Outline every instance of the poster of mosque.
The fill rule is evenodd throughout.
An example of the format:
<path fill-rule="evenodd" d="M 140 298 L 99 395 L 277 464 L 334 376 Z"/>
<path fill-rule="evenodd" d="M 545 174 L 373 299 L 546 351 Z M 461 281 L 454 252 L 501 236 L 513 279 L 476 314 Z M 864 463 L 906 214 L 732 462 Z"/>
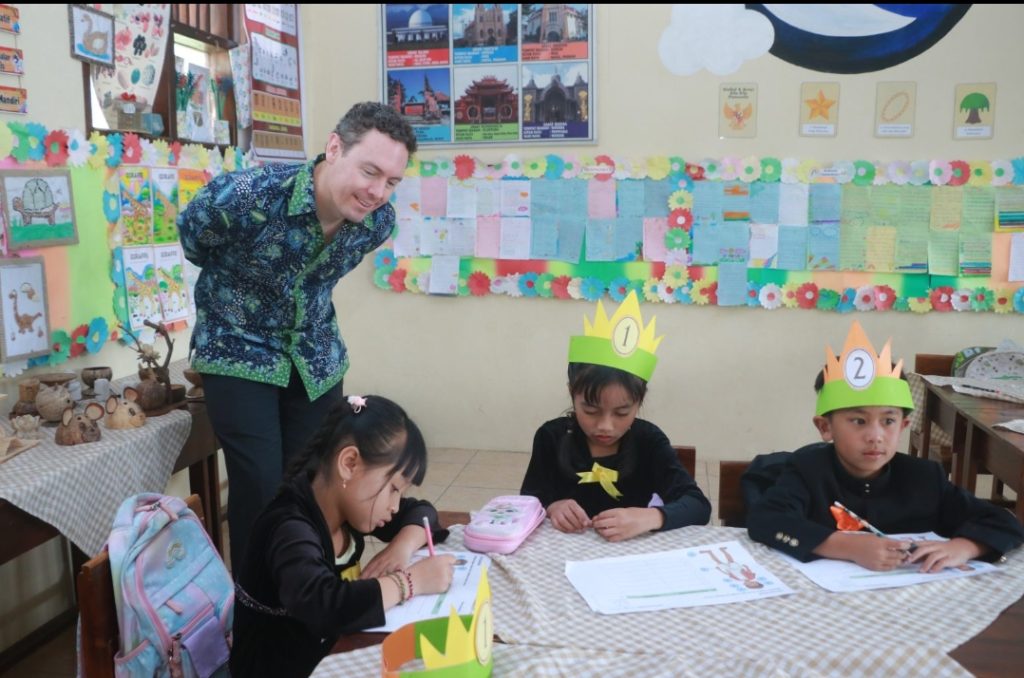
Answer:
<path fill-rule="evenodd" d="M 591 134 L 590 98 L 589 85 L 589 62 L 567 62 L 563 63 L 532 63 L 522 65 L 523 88 L 522 139 L 589 139 Z"/>
<path fill-rule="evenodd" d="M 384 4 L 380 5 L 381 100 L 396 110 L 412 125 L 420 145 L 463 145 L 596 142 L 596 105 L 595 22 L 593 4 Z"/>
<path fill-rule="evenodd" d="M 411 67 L 450 64 L 449 5 L 443 4 L 414 5 L 410 4 L 384 4 L 385 41 L 387 56 L 386 62 L 387 68 Z"/>
<path fill-rule="evenodd" d="M 464 67 L 454 69 L 454 91 L 457 97 L 454 106 L 455 142 L 477 142 L 514 141 L 519 139 L 518 76 L 516 65 Z"/>
<path fill-rule="evenodd" d="M 522 45 L 521 53 L 523 61 L 541 61 L 575 59 L 586 59 L 590 57 L 589 41 L 591 33 L 590 18 L 590 4 L 523 4 L 521 21 Z"/>
<path fill-rule="evenodd" d="M 387 102 L 395 109 L 411 124 L 419 142 L 434 143 L 452 142 L 451 125 L 450 72 L 448 68 L 420 68 L 422 69 L 388 70 L 387 75 Z"/>
<path fill-rule="evenodd" d="M 518 60 L 518 4 L 453 4 L 452 9 L 453 63 L 457 65 L 499 63 L 514 62 Z"/>

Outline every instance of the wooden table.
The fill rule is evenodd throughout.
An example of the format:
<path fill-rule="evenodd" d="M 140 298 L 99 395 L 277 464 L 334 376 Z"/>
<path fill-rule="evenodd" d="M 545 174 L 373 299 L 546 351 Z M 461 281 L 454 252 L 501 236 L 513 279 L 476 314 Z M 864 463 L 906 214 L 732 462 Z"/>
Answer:
<path fill-rule="evenodd" d="M 982 632 L 950 653 L 951 657 L 976 676 L 998 678 L 1014 674 L 1024 663 L 1024 621 L 1024 598 L 1022 598 L 1001 613 L 993 623 Z M 340 637 L 332 649 L 332 653 L 340 653 L 380 644 L 388 634 L 384 633 L 356 633 Z M 466 524 L 469 520 L 469 514 L 464 512 L 439 512 L 440 523 L 446 527 L 456 524 Z"/>
<path fill-rule="evenodd" d="M 1024 520 L 1024 434 L 993 428 L 995 424 L 1013 419 L 1024 418 L 1024 406 L 1004 401 L 976 397 L 958 393 L 950 389 L 926 382 L 923 422 L 932 422 L 952 434 L 954 462 L 952 478 L 955 483 L 974 493 L 979 466 L 994 476 L 992 499 L 1000 503 L 1006 501 L 996 489 L 1000 482 L 1013 489 L 1016 494 L 1013 510 L 1019 520 Z M 930 426 L 923 426 L 923 449 L 928 449 L 930 442 Z"/>

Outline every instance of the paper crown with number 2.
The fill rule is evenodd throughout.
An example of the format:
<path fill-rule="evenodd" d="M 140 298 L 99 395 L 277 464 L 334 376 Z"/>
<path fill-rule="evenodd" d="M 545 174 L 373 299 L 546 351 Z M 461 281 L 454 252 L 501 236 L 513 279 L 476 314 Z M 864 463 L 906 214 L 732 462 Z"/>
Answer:
<path fill-rule="evenodd" d="M 910 409 L 914 406 L 909 384 L 901 378 L 902 360 L 893 367 L 889 340 L 884 346 L 881 353 L 877 354 L 860 324 L 854 320 L 848 334 L 842 353 L 837 358 L 831 347 L 826 347 L 826 363 L 824 371 L 824 384 L 818 395 L 815 415 L 820 416 L 839 409 L 875 406 L 887 406 Z"/>
<path fill-rule="evenodd" d="M 646 381 L 650 380 L 657 362 L 655 352 L 663 337 L 655 337 L 655 317 L 645 326 L 641 317 L 639 303 L 635 291 L 631 291 L 610 318 L 605 313 L 602 303 L 598 302 L 593 324 L 584 316 L 584 336 L 571 336 L 569 350 L 569 362 L 593 364 L 616 368 L 635 375 Z"/>
<path fill-rule="evenodd" d="M 450 608 L 449 616 L 407 624 L 387 636 L 382 644 L 382 678 L 483 678 L 491 675 L 493 664 L 492 648 L 493 640 L 493 625 L 490 590 L 486 567 L 482 568 L 472 615 L 458 615 L 454 606 Z M 425 669 L 419 670 L 402 671 L 400 667 L 416 658 L 421 658 Z"/>

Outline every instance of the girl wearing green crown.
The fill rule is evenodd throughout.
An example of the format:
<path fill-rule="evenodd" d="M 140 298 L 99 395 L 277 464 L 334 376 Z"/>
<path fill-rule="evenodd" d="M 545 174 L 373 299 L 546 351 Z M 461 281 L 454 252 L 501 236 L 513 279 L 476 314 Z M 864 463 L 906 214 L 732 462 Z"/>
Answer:
<path fill-rule="evenodd" d="M 585 319 L 585 335 L 571 338 L 568 374 L 572 411 L 542 425 L 535 435 L 531 460 L 520 493 L 538 497 L 556 530 L 580 533 L 590 528 L 609 541 L 622 541 L 652 530 L 666 530 L 694 524 L 707 524 L 710 516 L 710 503 L 680 463 L 666 435 L 655 425 L 638 417 L 656 361 L 654 353 L 661 338 L 654 338 L 654 320 L 644 328 L 635 293 L 631 293 L 609 320 L 599 302 L 593 325 Z"/>

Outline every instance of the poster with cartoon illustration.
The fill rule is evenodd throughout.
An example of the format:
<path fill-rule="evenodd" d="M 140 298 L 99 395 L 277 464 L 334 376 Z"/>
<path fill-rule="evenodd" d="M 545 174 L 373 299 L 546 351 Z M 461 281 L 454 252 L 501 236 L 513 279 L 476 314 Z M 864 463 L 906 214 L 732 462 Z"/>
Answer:
<path fill-rule="evenodd" d="M 156 269 L 156 275 L 158 291 L 164 322 L 171 322 L 187 318 L 190 313 L 190 293 L 185 279 L 183 251 L 180 244 L 176 244 L 153 247 Z"/>
<path fill-rule="evenodd" d="M 758 563 L 737 540 L 668 551 L 582 561 L 567 561 L 565 575 L 594 611 L 603 614 L 611 614 L 731 603 L 790 594 L 792 590 L 767 569 Z"/>
<path fill-rule="evenodd" d="M 127 309 L 131 330 L 142 330 L 146 319 L 159 323 L 162 319 L 162 313 L 153 247 L 122 247 L 121 253 L 127 299 Z"/>
<path fill-rule="evenodd" d="M 73 244 L 79 241 L 75 222 L 72 190 L 69 171 L 65 170 L 0 170 L 0 184 L 2 184 L 4 221 L 7 228 L 7 246 L 10 251 L 56 245 Z"/>
<path fill-rule="evenodd" d="M 153 236 L 153 210 L 149 167 L 133 166 L 135 167 L 123 167 L 119 170 L 121 206 L 119 222 L 121 241 L 124 245 L 151 244 Z"/>
<path fill-rule="evenodd" d="M 151 180 L 153 215 L 153 242 L 157 244 L 177 242 L 179 238 L 176 223 L 178 212 L 178 201 L 179 189 L 178 170 L 174 168 L 152 168 L 151 173 Z"/>
<path fill-rule="evenodd" d="M 0 343 L 0 362 L 10 362 L 48 354 L 50 349 L 44 265 L 42 257 L 0 259 L 0 301 L 2 308 L 0 315 L 0 330 L 4 338 Z"/>
<path fill-rule="evenodd" d="M 205 172 L 201 170 L 187 169 L 182 168 L 177 170 L 178 180 L 178 208 L 179 212 L 185 208 L 207 181 Z"/>

